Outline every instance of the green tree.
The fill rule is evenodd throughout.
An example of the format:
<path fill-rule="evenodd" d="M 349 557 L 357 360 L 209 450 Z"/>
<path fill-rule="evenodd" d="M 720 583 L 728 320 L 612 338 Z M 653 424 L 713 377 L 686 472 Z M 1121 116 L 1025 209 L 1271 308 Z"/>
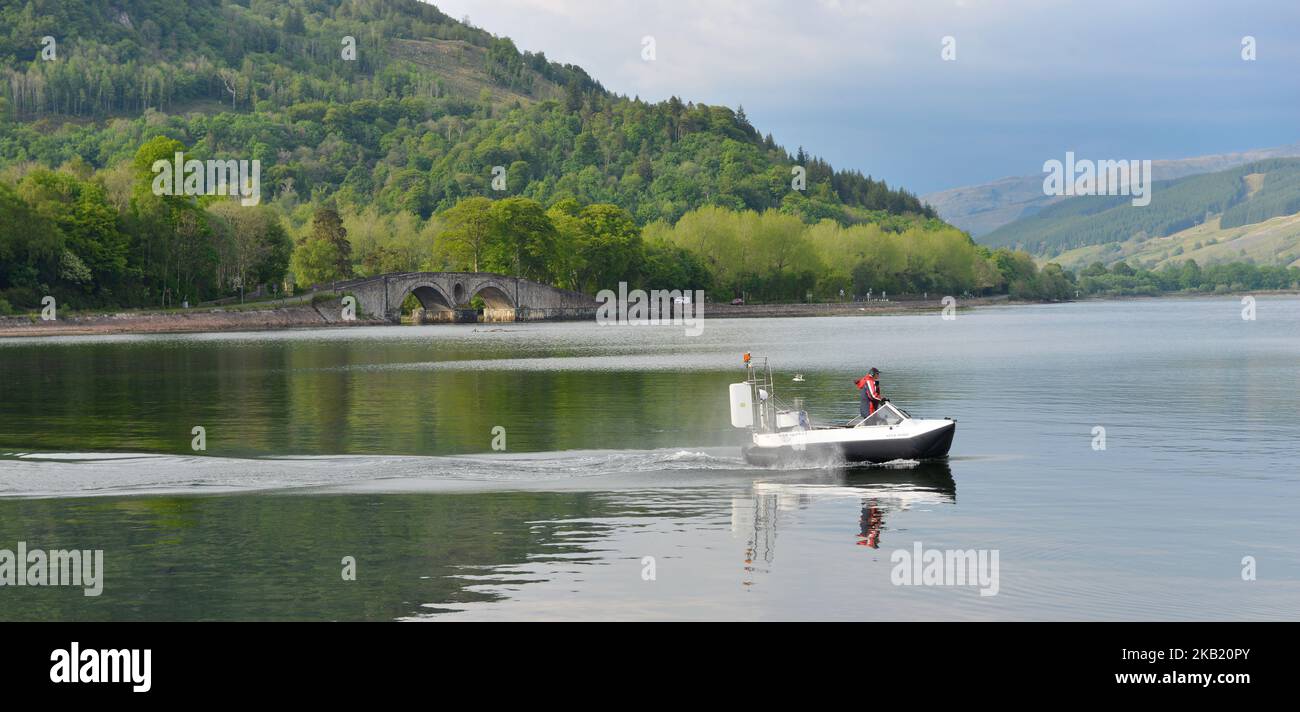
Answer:
<path fill-rule="evenodd" d="M 51 222 L 27 205 L 13 189 L 4 183 L 0 183 L 0 295 L 12 304 L 23 307 L 34 307 L 47 292 L 48 286 L 56 277 L 60 259 L 64 251 L 64 238 Z"/>
<path fill-rule="evenodd" d="M 578 216 L 582 207 L 572 198 L 557 201 L 547 212 L 547 216 L 556 230 L 555 248 L 549 261 L 549 267 L 557 286 L 575 290 L 581 290 L 580 275 L 584 263 L 577 247 L 582 239 L 583 225 Z"/>
<path fill-rule="evenodd" d="M 581 263 L 579 281 L 582 290 L 591 293 L 607 288 L 615 288 L 620 281 L 634 281 L 643 254 L 640 232 L 631 215 L 618 206 L 609 204 L 596 204 L 585 207 L 578 215 L 580 231 L 577 243 L 577 251 Z"/>
<path fill-rule="evenodd" d="M 557 238 L 556 228 L 541 205 L 532 199 L 519 197 L 509 197 L 492 203 L 489 213 L 492 227 L 492 235 L 485 250 L 488 269 L 544 282 L 550 282 L 554 275 L 550 261 L 555 249 Z"/>
<path fill-rule="evenodd" d="M 242 294 L 259 284 L 279 282 L 287 272 L 292 251 L 292 243 L 273 209 L 267 206 L 245 207 L 234 201 L 223 201 L 210 206 L 208 210 L 221 235 L 219 274 L 225 286 L 238 290 Z"/>
<path fill-rule="evenodd" d="M 309 232 L 295 246 L 290 263 L 297 285 L 320 284 L 351 278 L 353 274 L 351 259 L 351 244 L 347 238 L 347 232 L 337 211 L 332 208 L 322 207 L 314 211 Z"/>
<path fill-rule="evenodd" d="M 480 197 L 473 197 L 462 201 L 441 216 L 447 228 L 441 236 L 450 248 L 451 255 L 462 264 L 468 265 L 473 272 L 480 272 L 484 259 L 496 230 L 492 209 L 492 200 Z"/>
<path fill-rule="evenodd" d="M 332 245 L 337 256 L 334 267 L 338 279 L 347 279 L 353 277 L 353 271 L 351 259 L 352 247 L 347 237 L 347 232 L 338 213 L 334 208 L 323 207 L 316 210 L 312 219 L 311 239 L 328 243 Z"/>
<path fill-rule="evenodd" d="M 296 245 L 292 255 L 291 267 L 297 285 L 302 286 L 327 284 L 342 277 L 338 270 L 341 254 L 336 244 L 329 241 L 309 238 Z"/>
<path fill-rule="evenodd" d="M 82 275 L 76 280 L 85 291 L 89 292 L 108 288 L 124 276 L 129 246 L 126 235 L 120 230 L 117 213 L 107 202 L 104 188 L 96 182 L 83 182 L 70 172 L 39 169 L 28 174 L 19 184 L 18 192 L 27 204 L 57 227 L 71 256 L 62 258 L 72 274 Z"/>

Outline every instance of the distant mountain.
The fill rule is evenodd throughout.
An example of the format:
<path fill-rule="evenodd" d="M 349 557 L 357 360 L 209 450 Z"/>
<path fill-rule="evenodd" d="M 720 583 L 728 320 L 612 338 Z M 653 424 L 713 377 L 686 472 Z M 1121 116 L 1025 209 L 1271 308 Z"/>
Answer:
<path fill-rule="evenodd" d="M 1025 176 L 1004 178 L 984 184 L 949 189 L 922 196 L 922 200 L 930 204 L 944 220 L 979 237 L 1024 217 L 1031 216 L 1049 205 L 1062 201 L 1063 197 L 1043 195 L 1044 174 Z M 1286 146 L 1171 160 L 1155 160 L 1152 165 L 1154 180 L 1172 180 L 1188 176 L 1220 171 L 1253 162 L 1273 158 L 1300 157 L 1300 142 Z"/>
<path fill-rule="evenodd" d="M 1294 263 L 1300 255 L 1300 166 L 1300 158 L 1284 158 L 1255 162 L 1222 171 L 1157 182 L 1151 188 L 1151 204 L 1135 207 L 1128 196 L 1085 196 L 1064 199 L 981 237 L 980 242 L 991 247 L 1018 247 L 1067 267 L 1132 259 L 1147 267 L 1169 260 L 1194 258 L 1209 261 L 1247 260 L 1263 264 Z"/>

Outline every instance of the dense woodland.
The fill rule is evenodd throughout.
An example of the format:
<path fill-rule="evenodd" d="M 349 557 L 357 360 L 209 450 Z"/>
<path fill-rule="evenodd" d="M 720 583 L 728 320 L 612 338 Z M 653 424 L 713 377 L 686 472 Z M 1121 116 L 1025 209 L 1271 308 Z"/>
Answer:
<path fill-rule="evenodd" d="M 489 194 L 494 167 L 506 168 L 508 192 L 550 204 L 561 198 L 619 204 L 644 224 L 656 219 L 674 220 L 697 205 L 712 204 L 738 209 L 783 208 L 812 219 L 863 221 L 907 213 L 933 219 L 935 213 L 911 195 L 853 171 L 839 171 L 801 149 L 792 155 L 756 131 L 741 110 L 670 100 L 655 104 L 609 94 L 578 67 L 551 63 L 541 54 L 521 53 L 507 40 L 451 20 L 429 5 L 410 0 L 298 0 L 294 2 L 136 2 L 38 3 L 1 10 L 8 33 L 0 45 L 7 80 L 0 85 L 12 124 L 0 139 L 0 160 L 57 166 L 77 156 L 98 169 L 126 161 L 145 140 L 161 134 L 179 140 L 200 158 L 233 155 L 270 163 L 268 193 L 309 199 L 338 194 L 339 202 L 375 204 L 384 212 L 408 211 L 426 218 L 466 197 Z M 41 61 L 38 37 L 64 35 L 56 61 Z M 792 167 L 807 170 L 806 191 L 790 191 Z M 339 37 L 356 39 L 356 61 L 343 60 Z M 60 119 L 70 116 L 100 120 L 68 124 Z"/>
<path fill-rule="evenodd" d="M 651 103 L 610 93 L 578 67 L 555 63 L 413 0 L 113 0 L 0 3 L 0 311 L 30 310 L 47 294 L 71 308 L 155 307 L 248 295 L 269 296 L 349 277 L 412 270 L 480 270 L 514 274 L 590 293 L 623 281 L 650 288 L 704 288 L 715 299 L 789 301 L 932 292 L 1066 298 L 1074 277 L 1051 267 L 1040 271 L 1026 253 L 980 248 L 909 193 L 856 171 L 838 170 L 800 148 L 791 153 L 751 125 L 743 110 L 678 100 Z M 262 204 L 249 208 L 222 196 L 159 196 L 150 190 L 151 164 L 179 151 L 194 159 L 260 160 Z M 356 60 L 344 59 L 339 39 L 355 38 Z M 807 174 L 805 186 L 791 183 L 797 166 Z"/>

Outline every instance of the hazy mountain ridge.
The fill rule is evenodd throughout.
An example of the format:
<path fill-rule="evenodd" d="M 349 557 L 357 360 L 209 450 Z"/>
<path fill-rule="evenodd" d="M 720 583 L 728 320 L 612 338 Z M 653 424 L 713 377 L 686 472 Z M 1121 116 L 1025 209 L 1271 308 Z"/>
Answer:
<path fill-rule="evenodd" d="M 1062 201 L 1066 197 L 1043 195 L 1044 174 L 1003 178 L 983 184 L 954 188 L 923 195 L 922 199 L 936 209 L 941 218 L 978 238 L 1019 219 L 1031 216 L 1052 204 Z M 1220 171 L 1253 162 L 1273 158 L 1300 157 L 1300 142 L 1286 146 L 1168 160 L 1155 160 L 1152 164 L 1153 179 L 1157 181 L 1167 181 L 1193 175 Z"/>
<path fill-rule="evenodd" d="M 1293 264 L 1300 255 L 1300 158 L 1283 158 L 1255 162 L 1222 171 L 1154 183 L 1150 206 L 1133 206 L 1128 196 L 1087 196 L 1065 199 L 980 238 L 985 245 L 1023 247 L 1043 259 L 1057 262 L 1068 268 L 1130 260 L 1139 266 L 1156 267 L 1174 261 L 1193 259 L 1206 263 L 1240 260 L 1261 264 Z"/>

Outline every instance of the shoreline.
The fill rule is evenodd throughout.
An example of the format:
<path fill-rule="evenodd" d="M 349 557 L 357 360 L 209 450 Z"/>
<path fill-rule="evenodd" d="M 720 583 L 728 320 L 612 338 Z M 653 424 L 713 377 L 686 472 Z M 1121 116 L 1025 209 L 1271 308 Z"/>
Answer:
<path fill-rule="evenodd" d="M 0 338 L 134 334 L 211 333 L 226 331 L 265 331 L 327 327 L 402 326 L 385 320 L 358 316 L 353 322 L 341 319 L 342 304 L 339 299 L 258 308 L 225 309 L 220 307 L 185 311 L 149 311 L 75 315 L 44 323 L 33 315 L 0 316 Z M 942 310 L 942 297 L 935 299 L 833 303 L 813 303 L 737 305 L 710 303 L 705 306 L 703 318 L 763 318 L 883 316 Z M 1070 300 L 1064 303 L 1217 297 L 1262 296 L 1297 296 L 1300 290 L 1262 290 L 1251 292 L 1111 296 Z M 1011 299 L 1006 295 L 962 299 L 956 304 L 959 311 L 995 306 L 1030 305 L 1044 302 Z M 499 326 L 512 322 L 492 322 Z"/>
<path fill-rule="evenodd" d="M 383 320 L 358 317 L 352 321 L 343 321 L 341 300 L 334 299 L 317 302 L 306 302 L 262 308 L 225 309 L 220 307 L 182 311 L 139 311 L 98 314 L 79 314 L 44 323 L 33 315 L 0 317 L 0 337 L 82 336 L 124 334 L 209 333 L 227 331 L 265 331 L 303 328 L 368 326 L 389 324 Z"/>

